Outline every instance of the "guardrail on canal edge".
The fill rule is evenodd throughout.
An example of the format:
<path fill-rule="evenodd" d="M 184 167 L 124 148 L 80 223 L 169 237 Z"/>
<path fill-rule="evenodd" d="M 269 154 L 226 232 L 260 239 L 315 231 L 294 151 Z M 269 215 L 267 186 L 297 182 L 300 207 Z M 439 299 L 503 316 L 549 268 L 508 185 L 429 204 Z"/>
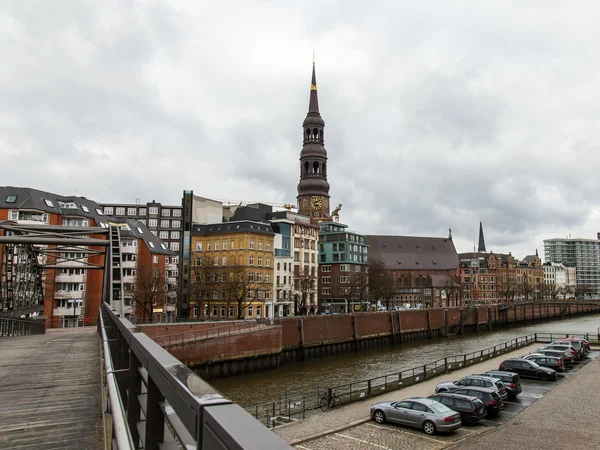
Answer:
<path fill-rule="evenodd" d="M 443 358 L 412 368 L 386 375 L 326 388 L 315 387 L 314 392 L 298 391 L 277 400 L 243 408 L 268 427 L 274 427 L 302 419 L 332 405 L 338 406 L 368 398 L 423 382 L 441 374 L 461 369 L 535 343 L 548 343 L 560 338 L 571 337 L 578 337 L 589 339 L 590 334 L 535 333 L 515 338 L 506 342 L 478 351 Z M 600 330 L 598 336 L 600 342 Z"/>

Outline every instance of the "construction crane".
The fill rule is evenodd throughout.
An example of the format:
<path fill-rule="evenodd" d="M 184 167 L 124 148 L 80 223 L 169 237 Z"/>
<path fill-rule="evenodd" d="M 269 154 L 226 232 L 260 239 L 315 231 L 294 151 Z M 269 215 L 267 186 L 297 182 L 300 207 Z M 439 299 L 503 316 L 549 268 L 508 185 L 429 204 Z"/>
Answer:
<path fill-rule="evenodd" d="M 212 200 L 223 203 L 223 204 L 228 206 L 232 205 L 239 206 L 259 203 L 288 210 L 292 210 L 297 208 L 295 204 L 289 203 L 280 203 L 274 202 L 256 201 L 236 200 L 216 199 L 212 199 Z"/>

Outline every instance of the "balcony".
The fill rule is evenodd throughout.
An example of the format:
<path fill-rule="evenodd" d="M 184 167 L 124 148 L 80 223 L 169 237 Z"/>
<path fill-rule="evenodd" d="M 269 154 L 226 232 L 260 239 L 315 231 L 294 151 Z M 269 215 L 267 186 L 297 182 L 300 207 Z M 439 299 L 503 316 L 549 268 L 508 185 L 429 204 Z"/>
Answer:
<path fill-rule="evenodd" d="M 137 254 L 137 247 L 131 246 L 121 246 L 121 253 L 124 254 Z"/>
<path fill-rule="evenodd" d="M 124 283 L 129 283 L 134 284 L 136 280 L 136 277 L 134 276 L 123 276 L 122 281 Z"/>
<path fill-rule="evenodd" d="M 57 299 L 80 299 L 85 298 L 85 291 L 67 291 L 59 290 L 54 293 L 54 298 Z"/>
<path fill-rule="evenodd" d="M 175 264 L 170 263 L 165 265 L 165 270 L 174 271 L 172 270 L 177 270 L 178 268 L 176 264 Z"/>
<path fill-rule="evenodd" d="M 137 262 L 135 261 L 122 261 L 121 266 L 123 268 L 136 268 L 137 266 Z"/>
<path fill-rule="evenodd" d="M 84 307 L 80 306 L 75 308 L 71 307 L 72 308 L 66 307 L 61 307 L 53 309 L 53 315 L 56 316 L 74 316 L 74 315 L 78 316 L 82 314 L 83 314 L 83 308 Z"/>
<path fill-rule="evenodd" d="M 86 275 L 74 275 L 60 274 L 55 277 L 55 282 L 66 282 L 81 283 L 85 283 L 87 278 Z"/>

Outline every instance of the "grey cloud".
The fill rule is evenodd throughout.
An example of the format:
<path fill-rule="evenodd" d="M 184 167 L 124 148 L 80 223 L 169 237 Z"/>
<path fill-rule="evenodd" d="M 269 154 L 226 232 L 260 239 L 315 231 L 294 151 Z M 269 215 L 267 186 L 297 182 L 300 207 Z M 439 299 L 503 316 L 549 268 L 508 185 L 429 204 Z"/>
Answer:
<path fill-rule="evenodd" d="M 597 96 L 600 90 L 593 75 L 600 68 L 589 43 L 598 41 L 596 3 L 569 5 L 569 15 L 560 3 L 539 3 L 536 8 L 509 1 L 485 6 L 475 0 L 450 5 L 385 1 L 366 9 L 356 0 L 286 4 L 267 1 L 208 4 L 194 1 L 104 2 L 59 1 L 47 2 L 21 0 L 0 5 L 0 54 L 4 63 L 0 76 L 0 156 L 4 164 L 3 184 L 25 185 L 61 193 L 77 193 L 102 201 L 158 200 L 179 204 L 182 189 L 193 189 L 197 194 L 221 198 L 286 202 L 295 200 L 302 124 L 308 104 L 311 51 L 316 48 L 320 106 L 325 122 L 332 204 L 343 203 L 341 220 L 360 232 L 445 236 L 451 227 L 460 252 L 470 250 L 482 217 L 489 248 L 522 256 L 541 248 L 540 237 L 569 234 L 594 237 L 600 182 L 598 178 Z"/>

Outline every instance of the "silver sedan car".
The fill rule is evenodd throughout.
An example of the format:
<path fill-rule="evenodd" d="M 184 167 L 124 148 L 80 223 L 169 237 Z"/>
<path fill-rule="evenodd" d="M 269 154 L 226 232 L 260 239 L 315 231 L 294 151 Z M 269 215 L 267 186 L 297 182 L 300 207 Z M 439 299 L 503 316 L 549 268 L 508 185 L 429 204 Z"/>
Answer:
<path fill-rule="evenodd" d="M 422 429 L 426 434 L 431 435 L 437 432 L 449 432 L 457 429 L 462 425 L 460 414 L 437 401 L 426 398 L 410 398 L 396 402 L 381 402 L 374 404 L 371 408 L 371 418 L 378 423 L 390 422 Z"/>

